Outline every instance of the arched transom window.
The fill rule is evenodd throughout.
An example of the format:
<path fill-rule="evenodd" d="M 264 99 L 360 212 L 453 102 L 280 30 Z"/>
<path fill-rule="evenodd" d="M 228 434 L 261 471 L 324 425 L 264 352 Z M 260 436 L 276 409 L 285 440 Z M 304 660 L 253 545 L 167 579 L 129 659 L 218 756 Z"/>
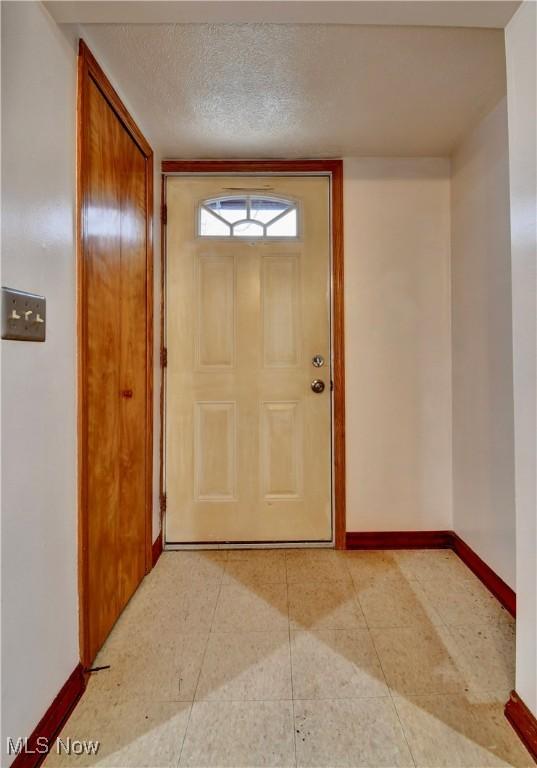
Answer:
<path fill-rule="evenodd" d="M 298 238 L 298 215 L 296 202 L 278 197 L 257 195 L 245 195 L 224 196 L 203 201 L 199 206 L 198 227 L 198 235 L 202 237 L 259 238 Z"/>

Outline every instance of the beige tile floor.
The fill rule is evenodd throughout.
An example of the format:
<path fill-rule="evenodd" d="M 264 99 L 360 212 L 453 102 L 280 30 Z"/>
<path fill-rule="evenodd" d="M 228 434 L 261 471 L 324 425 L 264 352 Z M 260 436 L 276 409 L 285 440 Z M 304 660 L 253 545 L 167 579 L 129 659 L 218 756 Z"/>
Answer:
<path fill-rule="evenodd" d="M 534 765 L 502 714 L 503 706 L 514 683 L 514 621 L 451 551 L 353 552 L 341 553 L 330 550 L 236 551 L 164 553 L 125 610 L 95 662 L 111 668 L 92 674 L 87 690 L 62 732 L 62 739 L 93 739 L 102 742 L 97 756 L 71 757 L 50 753 L 46 767 L 72 765 L 171 767 L 350 766 L 479 768 Z"/>

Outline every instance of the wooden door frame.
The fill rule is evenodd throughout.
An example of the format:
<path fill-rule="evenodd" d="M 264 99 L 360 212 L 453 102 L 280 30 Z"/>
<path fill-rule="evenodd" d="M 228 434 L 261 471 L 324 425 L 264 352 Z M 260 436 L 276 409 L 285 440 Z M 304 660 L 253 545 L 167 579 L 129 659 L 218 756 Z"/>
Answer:
<path fill-rule="evenodd" d="M 166 177 L 177 174 L 212 174 L 247 175 L 264 174 L 325 175 L 330 178 L 331 202 L 332 323 L 333 395 L 333 458 L 334 540 L 336 549 L 345 549 L 346 527 L 345 419 L 344 266 L 343 233 L 343 160 L 164 160 L 161 165 L 162 177 L 161 290 L 161 340 L 165 339 L 166 215 Z M 161 438 L 160 445 L 160 497 L 164 500 L 164 375 L 161 379 L 160 408 Z M 161 341 L 161 359 L 165 358 L 164 347 Z M 163 511 L 165 504 L 161 504 L 161 529 Z"/>
<path fill-rule="evenodd" d="M 79 602 L 79 638 L 81 662 L 85 668 L 94 660 L 89 657 L 89 614 L 88 576 L 89 570 L 87 480 L 87 430 L 86 407 L 87 400 L 86 377 L 87 370 L 86 349 L 88 334 L 86 322 L 87 288 L 84 259 L 86 238 L 87 160 L 88 91 L 89 83 L 93 81 L 145 159 L 146 173 L 146 414 L 146 434 L 145 457 L 146 462 L 145 495 L 146 518 L 145 523 L 145 565 L 146 573 L 150 570 L 152 561 L 152 483 L 153 461 L 153 221 L 153 151 L 100 66 L 84 41 L 80 38 L 79 45 L 77 98 L 77 149 L 76 250 L 77 272 L 77 373 L 78 395 L 78 576 Z"/>

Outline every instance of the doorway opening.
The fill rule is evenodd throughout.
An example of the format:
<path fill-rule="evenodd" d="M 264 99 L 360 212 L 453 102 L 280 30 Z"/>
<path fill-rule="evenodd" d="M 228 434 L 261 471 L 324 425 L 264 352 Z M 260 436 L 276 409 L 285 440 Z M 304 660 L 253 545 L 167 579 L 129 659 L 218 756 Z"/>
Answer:
<path fill-rule="evenodd" d="M 162 303 L 161 488 L 164 540 L 166 548 L 250 546 L 345 546 L 344 348 L 343 323 L 342 161 L 163 161 Z"/>

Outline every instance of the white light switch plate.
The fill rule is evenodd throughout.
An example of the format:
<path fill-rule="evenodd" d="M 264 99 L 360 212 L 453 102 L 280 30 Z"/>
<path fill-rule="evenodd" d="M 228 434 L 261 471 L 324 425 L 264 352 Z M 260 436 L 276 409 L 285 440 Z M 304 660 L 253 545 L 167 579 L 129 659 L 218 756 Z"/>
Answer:
<path fill-rule="evenodd" d="M 1 311 L 2 321 L 2 339 L 24 341 L 33 341 L 44 342 L 46 337 L 46 299 L 42 296 L 18 290 L 2 287 L 2 307 Z"/>

